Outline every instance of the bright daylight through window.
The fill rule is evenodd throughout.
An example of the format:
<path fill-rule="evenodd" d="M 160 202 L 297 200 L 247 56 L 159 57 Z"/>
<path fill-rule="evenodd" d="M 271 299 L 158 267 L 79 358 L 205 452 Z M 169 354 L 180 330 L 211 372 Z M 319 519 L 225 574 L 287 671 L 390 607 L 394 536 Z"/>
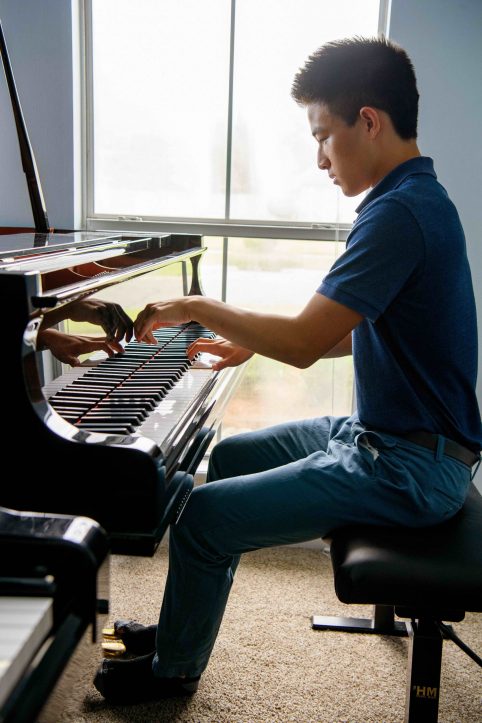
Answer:
<path fill-rule="evenodd" d="M 94 214 L 215 219 L 225 218 L 226 156 L 230 46 L 230 1 L 224 0 L 92 0 L 93 47 Z M 314 164 L 315 154 L 304 112 L 290 98 L 291 79 L 308 54 L 327 40 L 350 35 L 375 35 L 378 22 L 378 0 L 237 0 L 236 9 L 234 57 L 232 170 L 230 207 L 232 218 L 288 222 L 352 222 L 355 202 L 343 198 Z"/>
<path fill-rule="evenodd" d="M 92 66 L 90 136 L 91 140 L 88 185 L 88 216 L 96 218 L 138 217 L 160 221 L 170 219 L 260 224 L 259 239 L 229 238 L 226 301 L 248 307 L 294 314 L 303 307 L 345 244 L 331 240 L 296 241 L 296 224 L 351 224 L 359 199 L 346 199 L 316 167 L 316 146 L 309 131 L 306 113 L 289 97 L 293 76 L 311 52 L 328 40 L 355 35 L 374 36 L 378 31 L 379 0 L 236 0 L 233 25 L 229 0 L 91 0 Z M 224 426 L 227 431 L 256 427 L 289 418 L 328 413 L 350 413 L 352 374 L 351 359 L 320 361 L 307 371 L 293 370 L 268 360 L 253 359 Z M 222 238 L 208 238 L 202 273 L 206 294 L 221 297 Z M 293 225 L 293 240 L 263 240 L 263 224 Z M 231 32 L 234 25 L 232 101 L 229 105 Z"/>

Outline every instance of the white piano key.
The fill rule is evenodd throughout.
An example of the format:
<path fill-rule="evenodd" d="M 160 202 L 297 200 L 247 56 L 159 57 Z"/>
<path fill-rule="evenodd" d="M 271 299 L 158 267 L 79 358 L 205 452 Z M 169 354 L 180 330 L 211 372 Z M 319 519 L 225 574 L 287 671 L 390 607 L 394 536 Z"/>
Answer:
<path fill-rule="evenodd" d="M 136 434 L 140 434 L 153 440 L 161 449 L 167 436 L 189 408 L 194 399 L 198 398 L 213 378 L 213 370 L 198 369 L 187 371 L 168 393 L 155 409 L 151 411 L 149 416 L 136 430 Z"/>
<path fill-rule="evenodd" d="M 143 420 L 139 426 L 133 426 L 129 435 L 140 439 L 149 440 L 172 462 L 172 452 L 177 449 L 180 454 L 185 446 L 190 444 L 189 429 L 195 434 L 196 424 L 201 423 L 208 426 L 217 426 L 242 374 L 242 367 L 228 368 L 218 371 L 212 371 L 213 355 L 203 352 L 197 357 L 196 361 L 153 408 L 146 406 L 147 418 Z M 101 359 L 98 354 L 92 355 L 84 365 L 72 369 L 44 387 L 44 395 L 48 398 L 64 388 L 73 381 L 80 378 L 106 357 L 104 352 Z M 100 436 L 108 433 L 93 425 L 91 431 Z M 89 431 L 87 422 L 78 429 Z M 61 415 L 63 410 L 59 405 L 57 412 Z M 138 396 L 142 397 L 142 389 L 138 389 Z M 139 405 L 138 401 L 132 401 L 134 406 Z M 124 401 L 128 404 L 128 396 Z M 114 360 L 111 368 L 115 366 Z"/>
<path fill-rule="evenodd" d="M 150 411 L 149 416 L 140 426 L 136 428 L 135 433 L 149 438 L 161 447 L 166 437 L 189 408 L 190 404 L 202 393 L 204 389 L 211 381 L 216 373 L 210 368 L 191 368 L 183 374 L 181 378 L 167 393 L 157 407 Z M 90 367 L 77 367 L 73 368 L 55 380 L 44 386 L 43 391 L 47 399 L 52 396 L 74 380 L 84 375 Z"/>
<path fill-rule="evenodd" d="M 53 602 L 51 598 L 35 597 L 0 597 L 0 707 L 4 703 L 53 627 Z"/>

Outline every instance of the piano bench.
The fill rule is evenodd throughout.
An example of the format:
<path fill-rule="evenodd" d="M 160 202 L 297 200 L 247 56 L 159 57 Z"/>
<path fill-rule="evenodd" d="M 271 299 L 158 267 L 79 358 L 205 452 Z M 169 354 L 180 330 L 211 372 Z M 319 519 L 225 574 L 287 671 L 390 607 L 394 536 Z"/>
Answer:
<path fill-rule="evenodd" d="M 441 621 L 460 622 L 468 611 L 482 613 L 482 497 L 472 484 L 467 499 L 461 511 L 448 521 L 430 528 L 393 528 L 369 526 L 352 526 L 339 529 L 331 534 L 331 554 L 336 595 L 342 603 L 374 604 L 374 618 L 352 618 L 312 616 L 312 629 L 404 636 L 409 636 L 409 651 L 405 723 L 437 723 L 438 717 L 440 679 L 443 639 L 450 638 L 481 667 L 482 660 L 459 639 L 451 627 Z M 410 619 L 406 622 L 395 621 L 395 616 Z"/>

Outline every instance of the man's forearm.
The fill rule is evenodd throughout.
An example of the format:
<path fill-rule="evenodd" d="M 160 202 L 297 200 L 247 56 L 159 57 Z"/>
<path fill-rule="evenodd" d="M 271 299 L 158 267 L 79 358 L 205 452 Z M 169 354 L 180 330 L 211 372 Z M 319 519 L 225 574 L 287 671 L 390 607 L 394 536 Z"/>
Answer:
<path fill-rule="evenodd" d="M 298 315 L 290 317 L 271 314 L 263 314 L 238 308 L 204 296 L 191 296 L 148 304 L 138 316 L 134 325 L 135 336 L 140 342 L 157 343 L 152 331 L 157 328 L 195 321 L 212 330 L 218 335 L 243 348 L 276 360 L 301 368 L 307 367 L 326 354 L 344 339 L 347 335 L 363 318 L 360 314 L 316 292 Z"/>
<path fill-rule="evenodd" d="M 245 348 L 268 357 L 297 366 L 303 364 L 304 360 L 300 343 L 296 336 L 296 323 L 295 318 L 271 314 L 262 314 L 242 309 L 205 297 L 186 297 L 188 312 L 191 319 L 210 329 L 219 335 Z"/>

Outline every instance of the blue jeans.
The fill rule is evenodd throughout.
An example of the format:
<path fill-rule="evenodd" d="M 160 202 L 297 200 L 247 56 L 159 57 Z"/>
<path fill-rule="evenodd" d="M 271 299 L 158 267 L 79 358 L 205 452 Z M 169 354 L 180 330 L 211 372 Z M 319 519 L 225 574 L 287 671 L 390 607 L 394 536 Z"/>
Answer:
<path fill-rule="evenodd" d="M 225 439 L 212 452 L 208 474 L 209 483 L 195 488 L 179 521 L 170 531 L 169 569 L 159 621 L 153 670 L 158 676 L 200 675 L 207 665 L 222 619 L 240 554 L 261 548 L 316 539 L 343 525 L 354 524 L 392 525 L 418 527 L 436 524 L 452 516 L 463 504 L 471 476 L 471 468 L 443 454 L 443 437 L 437 453 L 394 436 L 366 430 L 355 416 L 347 418 L 325 417 L 289 423 Z"/>

